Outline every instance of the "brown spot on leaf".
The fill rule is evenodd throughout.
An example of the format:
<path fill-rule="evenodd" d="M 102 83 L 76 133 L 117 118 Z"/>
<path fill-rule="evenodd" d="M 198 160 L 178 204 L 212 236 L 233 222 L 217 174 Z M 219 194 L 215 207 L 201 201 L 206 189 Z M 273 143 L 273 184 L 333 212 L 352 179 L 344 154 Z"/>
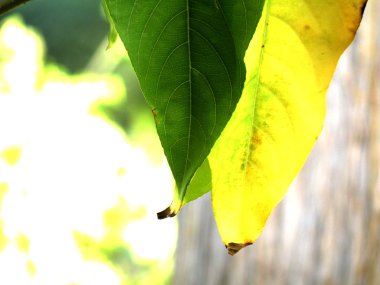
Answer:
<path fill-rule="evenodd" d="M 357 26 L 353 27 L 349 27 L 348 29 L 351 34 L 355 35 L 357 31 Z"/>
<path fill-rule="evenodd" d="M 252 242 L 240 243 L 235 243 L 231 242 L 226 245 L 225 246 L 229 254 L 232 256 L 234 255 L 243 248 L 252 244 Z"/>
<path fill-rule="evenodd" d="M 255 147 L 256 146 L 262 143 L 262 139 L 261 136 L 260 136 L 256 133 L 258 132 L 254 133 L 251 139 L 251 146 Z"/>
<path fill-rule="evenodd" d="M 156 126 L 158 122 L 157 120 L 157 117 L 158 113 L 156 108 L 152 108 L 152 111 L 151 109 L 154 119 Z"/>
<path fill-rule="evenodd" d="M 306 31 L 310 30 L 310 26 L 307 24 L 304 25 L 304 30 Z"/>

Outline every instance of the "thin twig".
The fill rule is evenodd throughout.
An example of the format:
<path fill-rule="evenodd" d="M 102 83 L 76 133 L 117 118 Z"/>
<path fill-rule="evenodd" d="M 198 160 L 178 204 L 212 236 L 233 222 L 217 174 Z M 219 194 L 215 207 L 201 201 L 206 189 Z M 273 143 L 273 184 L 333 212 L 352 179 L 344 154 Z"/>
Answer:
<path fill-rule="evenodd" d="M 26 3 L 27 2 L 31 0 L 0 0 L 0 16 L 3 14 L 16 7 Z"/>

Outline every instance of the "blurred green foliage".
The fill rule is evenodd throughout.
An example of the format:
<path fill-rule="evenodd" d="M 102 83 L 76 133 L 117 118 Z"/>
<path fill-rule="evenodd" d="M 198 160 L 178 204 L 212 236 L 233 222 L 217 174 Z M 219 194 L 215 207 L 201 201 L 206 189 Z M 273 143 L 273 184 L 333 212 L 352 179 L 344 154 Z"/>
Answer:
<path fill-rule="evenodd" d="M 115 50 L 107 51 L 97 44 L 106 42 L 104 29 L 98 43 L 88 43 L 92 48 L 74 48 L 88 54 L 78 62 L 73 49 L 75 40 L 69 42 L 61 35 L 76 36 L 78 47 L 87 37 L 95 39 L 90 30 L 100 34 L 91 20 L 101 9 L 97 1 L 95 7 L 79 14 L 79 9 L 93 5 L 91 1 L 70 1 L 64 2 L 34 1 L 20 9 L 25 19 L 36 26 L 48 36 L 48 58 L 65 66 L 64 68 L 52 62 L 45 62 L 43 40 L 32 29 L 24 27 L 21 20 L 10 17 L 1 19 L 0 28 L 0 92 L 1 108 L 0 131 L 0 271 L 6 265 L 9 276 L 18 280 L 18 284 L 32 284 L 34 278 L 41 278 L 45 253 L 36 251 L 41 242 L 27 230 L 35 231 L 44 222 L 61 214 L 49 212 L 43 215 L 44 219 L 28 221 L 28 209 L 41 206 L 32 204 L 39 201 L 46 207 L 58 210 L 62 206 L 66 209 L 65 218 L 76 213 L 75 202 L 68 196 L 57 204 L 55 200 L 51 201 L 48 193 L 56 191 L 65 180 L 71 181 L 76 193 L 75 199 L 84 199 L 77 218 L 89 211 L 101 211 L 102 201 L 94 202 L 99 191 L 109 191 L 111 197 L 119 190 L 111 188 L 115 185 L 124 190 L 123 184 L 135 179 L 130 169 L 113 162 L 110 169 L 95 157 L 85 161 L 83 177 L 78 173 L 69 173 L 61 166 L 62 162 L 43 157 L 54 154 L 54 150 L 74 152 L 66 154 L 76 159 L 71 162 L 80 165 L 85 149 L 81 149 L 84 140 L 88 137 L 92 144 L 83 147 L 94 149 L 95 155 L 108 159 L 112 157 L 123 157 L 129 152 L 130 163 L 142 163 L 134 160 L 140 155 L 129 143 L 127 138 L 148 150 L 154 162 L 162 162 L 163 154 L 155 134 L 153 119 L 139 93 L 139 88 L 128 59 Z M 81 266 L 103 266 L 92 278 L 99 273 L 110 274 L 107 268 L 118 276 L 121 284 L 169 284 L 174 264 L 171 255 L 162 259 L 147 259 L 136 254 L 133 244 L 125 241 L 125 230 L 129 224 L 148 219 L 144 206 L 135 207 L 120 193 L 114 205 L 106 209 L 102 215 L 103 235 L 97 236 L 70 225 L 70 221 L 65 221 L 65 225 L 54 225 L 54 227 L 71 230 L 71 235 L 82 259 Z M 54 165 L 42 165 L 41 170 L 35 170 L 43 177 L 47 167 L 60 173 L 62 181 L 50 181 L 51 177 L 46 177 L 46 181 L 39 181 L 40 177 L 32 177 L 33 185 L 27 184 L 29 172 L 45 161 L 53 161 Z M 40 236 L 52 236 L 51 245 L 45 244 L 46 249 L 53 245 L 58 248 L 55 258 L 59 258 L 59 247 L 65 247 L 71 240 L 54 240 L 54 229 L 45 228 Z M 52 115 L 41 121 L 44 125 L 34 125 L 24 140 L 18 141 L 18 133 L 32 121 L 45 113 Z M 80 128 L 74 133 L 76 126 L 86 126 L 88 121 L 103 127 L 104 121 L 99 123 L 99 116 L 108 123 L 104 130 L 99 128 L 91 140 L 91 130 L 85 130 L 86 134 L 78 137 L 78 133 L 84 133 Z M 69 4 L 75 7 L 72 17 L 82 18 L 73 21 L 77 23 L 86 19 L 87 32 L 70 25 L 66 15 L 72 10 L 64 8 Z M 93 166 L 100 168 L 111 184 L 109 190 L 96 181 L 104 178 L 96 173 L 90 177 L 96 182 L 88 181 Z M 17 203 L 26 204 L 25 208 L 19 208 L 14 214 L 18 215 L 17 220 L 25 229 L 17 228 L 7 212 L 18 207 Z M 63 144 L 74 143 L 72 147 L 68 145 L 49 146 L 50 141 L 55 142 L 54 137 L 60 133 L 68 139 Z M 73 253 L 68 253 L 68 261 L 61 260 L 57 270 L 66 270 Z M 52 26 L 59 22 L 68 30 L 57 33 L 51 32 Z M 30 153 L 42 142 L 53 149 L 42 148 L 42 153 Z M 36 199 L 41 188 L 46 187 L 46 198 L 42 201 Z M 60 43 L 60 49 L 55 49 L 53 44 L 49 42 L 52 37 Z M 116 58 L 116 64 L 109 68 L 106 63 L 112 57 Z M 141 164 L 146 176 L 153 166 Z M 99 61 L 103 67 L 98 70 L 90 64 Z M 76 191 L 93 191 L 93 196 L 86 196 Z M 52 13 L 59 16 L 41 17 L 38 13 Z M 71 194 L 70 189 L 65 189 L 65 193 L 56 193 L 64 197 Z M 86 183 L 92 183 L 100 188 L 89 189 Z M 90 284 L 84 281 L 61 284 Z M 95 215 L 88 223 L 98 223 Z M 89 209 L 100 202 L 100 209 Z M 105 22 L 100 16 L 98 20 L 106 28 Z M 0 280 L 7 280 L 7 275 L 1 275 Z M 12 266 L 17 267 L 17 272 L 11 272 Z M 77 70 L 75 75 L 66 70 Z M 125 145 L 116 145 L 122 139 Z M 25 113 L 19 114 L 26 105 Z M 96 153 L 107 150 L 108 154 Z M 4 30 L 14 29 L 10 34 Z M 112 149 L 120 152 L 111 154 Z M 40 134 L 47 137 L 37 138 Z M 7 41 L 13 42 L 7 47 Z M 50 266 L 56 263 L 53 259 Z M 10 256 L 16 260 L 10 261 Z M 69 165 L 66 169 L 74 167 Z"/>
<path fill-rule="evenodd" d="M 122 239 L 123 231 L 128 223 L 132 220 L 137 220 L 143 218 L 145 214 L 145 209 L 141 208 L 129 211 L 127 202 L 124 198 L 120 197 L 118 203 L 113 207 L 105 211 L 103 218 L 104 225 L 106 229 L 106 233 L 101 239 L 97 239 L 86 234 L 81 233 L 78 231 L 75 232 L 75 237 L 81 252 L 86 260 L 100 260 L 113 268 L 120 276 L 123 284 L 166 284 L 170 281 L 168 278 L 171 274 L 173 263 L 159 263 L 145 260 L 137 257 L 131 254 L 131 250 Z"/>
<path fill-rule="evenodd" d="M 96 1 L 90 0 L 68 0 L 62 1 L 40 0 L 38 1 L 32 1 L 13 10 L 11 14 L 20 14 L 23 18 L 26 24 L 35 27 L 42 35 L 46 42 L 47 50 L 47 56 L 50 61 L 54 61 L 72 71 L 79 71 L 83 69 L 108 32 L 108 25 L 103 14 L 100 4 L 100 0 Z"/>
<path fill-rule="evenodd" d="M 78 73 L 82 71 L 89 71 L 99 73 L 113 73 L 122 77 L 128 93 L 123 93 L 117 98 L 104 100 L 105 105 L 100 107 L 105 114 L 125 131 L 135 134 L 134 130 L 141 128 L 141 122 L 149 124 L 149 132 L 154 131 L 154 124 L 148 107 L 141 93 L 138 81 L 124 48 L 119 46 L 123 51 L 123 57 L 118 51 L 117 61 L 115 65 L 108 64 L 109 54 L 115 54 L 114 50 L 106 50 L 109 26 L 101 6 L 101 1 L 85 0 L 78 1 L 74 0 L 56 1 L 41 0 L 30 2 L 15 9 L 11 13 L 0 17 L 0 21 L 8 15 L 20 15 L 27 25 L 31 26 L 41 33 L 46 43 L 46 55 L 48 62 L 55 63 L 70 72 Z M 110 105 L 109 100 L 113 101 Z"/>

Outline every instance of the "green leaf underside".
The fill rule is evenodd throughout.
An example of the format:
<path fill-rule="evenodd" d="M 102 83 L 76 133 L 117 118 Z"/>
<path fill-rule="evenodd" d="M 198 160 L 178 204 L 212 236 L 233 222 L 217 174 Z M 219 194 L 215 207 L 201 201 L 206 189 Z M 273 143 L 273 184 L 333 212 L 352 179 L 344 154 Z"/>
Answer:
<path fill-rule="evenodd" d="M 191 181 L 188 186 L 186 193 L 182 201 L 183 205 L 192 201 L 209 192 L 212 186 L 211 182 L 212 180 L 212 175 L 210 165 L 208 159 L 205 159 L 194 175 Z"/>
<path fill-rule="evenodd" d="M 127 49 L 146 99 L 153 111 L 160 139 L 177 185 L 179 202 L 183 199 L 188 184 L 197 169 L 207 156 L 210 150 L 231 116 L 241 95 L 245 78 L 244 55 L 261 14 L 262 0 L 255 1 L 239 0 L 200 0 L 196 1 L 184 0 L 162 0 L 158 1 L 138 0 L 133 1 L 119 0 L 105 0 L 118 32 Z"/>

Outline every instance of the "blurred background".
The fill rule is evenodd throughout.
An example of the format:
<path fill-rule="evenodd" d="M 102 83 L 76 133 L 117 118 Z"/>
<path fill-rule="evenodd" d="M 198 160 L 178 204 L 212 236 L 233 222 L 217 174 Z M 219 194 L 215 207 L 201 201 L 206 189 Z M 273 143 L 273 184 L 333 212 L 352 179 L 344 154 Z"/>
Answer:
<path fill-rule="evenodd" d="M 369 1 L 360 30 L 354 42 L 342 57 L 328 94 L 328 111 L 324 129 L 305 166 L 290 188 L 285 198 L 272 214 L 262 235 L 256 243 L 231 258 L 226 252 L 217 232 L 208 195 L 184 207 L 178 218 L 158 221 L 155 213 L 170 205 L 173 185 L 171 175 L 157 137 L 151 112 L 145 103 L 126 52 L 119 42 L 106 51 L 108 27 L 99 0 L 63 1 L 36 0 L 0 17 L 0 284 L 4 285 L 191 284 L 380 284 L 380 35 L 380 1 Z"/>

